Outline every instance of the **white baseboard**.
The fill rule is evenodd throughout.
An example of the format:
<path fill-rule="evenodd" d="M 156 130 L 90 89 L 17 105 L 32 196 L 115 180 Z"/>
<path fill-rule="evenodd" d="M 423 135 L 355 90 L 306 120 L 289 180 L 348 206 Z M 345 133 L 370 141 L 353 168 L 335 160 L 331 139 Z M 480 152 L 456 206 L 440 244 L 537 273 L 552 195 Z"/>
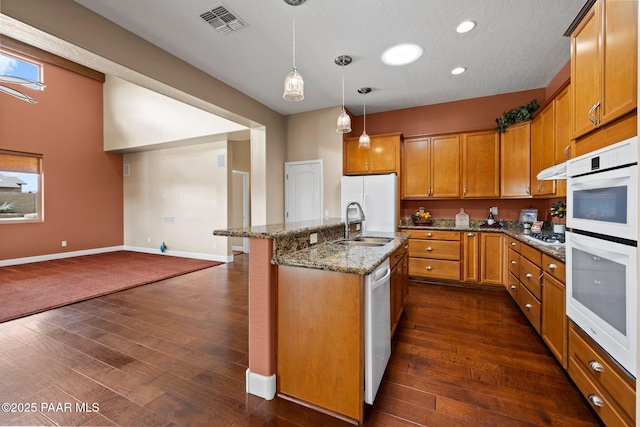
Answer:
<path fill-rule="evenodd" d="M 161 250 L 151 248 L 128 246 L 115 246 L 76 251 L 64 252 L 28 257 L 0 260 L 0 267 L 23 264 L 44 261 L 60 259 L 86 255 L 96 254 L 124 250 L 147 253 L 158 254 L 162 254 Z M 233 261 L 233 255 L 225 256 L 176 251 L 168 251 L 163 254 L 165 255 L 207 260 L 228 263 Z"/>
<path fill-rule="evenodd" d="M 275 397 L 276 391 L 276 375 L 274 374 L 269 377 L 250 372 L 248 368 L 246 371 L 246 392 L 263 398 L 266 400 L 271 400 Z"/>

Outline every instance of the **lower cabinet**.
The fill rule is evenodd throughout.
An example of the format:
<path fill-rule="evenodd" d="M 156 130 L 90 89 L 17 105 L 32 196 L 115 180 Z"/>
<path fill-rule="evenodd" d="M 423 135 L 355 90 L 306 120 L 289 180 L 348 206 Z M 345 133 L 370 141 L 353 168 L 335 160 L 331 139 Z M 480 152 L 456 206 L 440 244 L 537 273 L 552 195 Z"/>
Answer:
<path fill-rule="evenodd" d="M 567 331 L 565 274 L 565 264 L 545 254 L 542 254 L 543 283 L 542 292 L 542 301 L 544 302 L 541 315 L 542 319 L 541 332 L 541 336 L 549 348 L 556 358 L 565 369 L 567 368 L 567 348 L 568 344 Z"/>
<path fill-rule="evenodd" d="M 636 400 L 636 386 L 635 381 L 619 368 L 613 360 L 579 328 L 570 322 L 569 331 L 569 349 L 568 372 L 573 381 L 606 426 L 635 426 Z"/>
<path fill-rule="evenodd" d="M 397 327 L 404 310 L 404 306 L 408 297 L 408 277 L 409 273 L 408 262 L 408 243 L 397 249 L 390 258 L 391 273 L 390 284 L 390 300 L 391 308 L 390 312 L 391 328 L 391 335 L 393 336 Z"/>
<path fill-rule="evenodd" d="M 460 280 L 461 276 L 461 244 L 459 231 L 424 231 L 412 231 L 409 241 L 409 275 L 415 277 L 430 279 Z"/>
<path fill-rule="evenodd" d="M 484 232 L 462 232 L 463 249 L 462 270 L 462 281 L 469 283 L 477 283 L 485 285 L 503 286 L 503 260 L 504 246 L 503 242 L 505 237 L 502 233 Z"/>

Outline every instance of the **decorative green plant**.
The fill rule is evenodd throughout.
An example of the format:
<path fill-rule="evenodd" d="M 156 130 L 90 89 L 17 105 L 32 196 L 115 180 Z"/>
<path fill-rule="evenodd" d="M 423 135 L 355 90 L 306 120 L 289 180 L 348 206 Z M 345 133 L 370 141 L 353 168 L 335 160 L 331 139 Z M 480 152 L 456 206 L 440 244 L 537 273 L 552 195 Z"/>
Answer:
<path fill-rule="evenodd" d="M 7 202 L 2 202 L 4 203 L 0 204 L 0 213 L 10 213 L 14 211 L 14 202 L 9 203 Z"/>
<path fill-rule="evenodd" d="M 507 112 L 503 113 L 500 117 L 496 119 L 497 126 L 495 130 L 500 133 L 504 133 L 507 127 L 512 124 L 524 121 L 529 120 L 534 112 L 539 108 L 536 98 L 528 104 L 513 109 Z"/>
<path fill-rule="evenodd" d="M 551 216 L 560 218 L 564 217 L 564 216 L 566 212 L 566 207 L 564 203 L 560 201 L 553 204 L 550 209 Z"/>

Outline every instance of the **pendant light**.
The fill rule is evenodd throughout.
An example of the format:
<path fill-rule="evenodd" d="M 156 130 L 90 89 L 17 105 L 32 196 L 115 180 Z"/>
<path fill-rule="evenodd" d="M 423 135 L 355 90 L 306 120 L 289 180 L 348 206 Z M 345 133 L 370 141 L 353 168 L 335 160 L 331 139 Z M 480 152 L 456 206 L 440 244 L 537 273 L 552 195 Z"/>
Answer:
<path fill-rule="evenodd" d="M 344 103 L 344 67 L 352 62 L 352 57 L 345 55 L 341 55 L 334 60 L 336 64 L 342 67 L 342 110 L 337 120 L 337 133 L 347 133 L 351 132 L 351 120 L 350 116 L 346 113 Z"/>
<path fill-rule="evenodd" d="M 370 138 L 366 131 L 366 94 L 373 90 L 369 87 L 364 87 L 359 89 L 358 88 L 358 92 L 363 95 L 363 132 L 359 139 L 359 148 L 370 148 Z"/>
<path fill-rule="evenodd" d="M 301 75 L 298 73 L 295 62 L 295 7 L 305 2 L 307 0 L 284 0 L 284 2 L 292 6 L 293 13 L 292 24 L 293 67 L 286 77 L 284 83 L 284 89 L 283 98 L 288 101 L 300 101 L 304 99 L 304 82 Z"/>

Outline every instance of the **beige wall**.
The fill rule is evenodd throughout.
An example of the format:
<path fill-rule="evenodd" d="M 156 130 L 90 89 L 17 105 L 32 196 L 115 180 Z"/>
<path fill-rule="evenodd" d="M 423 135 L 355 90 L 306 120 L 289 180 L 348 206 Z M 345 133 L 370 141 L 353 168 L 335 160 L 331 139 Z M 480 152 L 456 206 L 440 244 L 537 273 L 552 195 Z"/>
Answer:
<path fill-rule="evenodd" d="M 227 254 L 226 238 L 213 236 L 212 231 L 217 228 L 227 228 L 227 195 L 228 179 L 227 144 L 226 140 L 188 146 L 134 153 L 124 155 L 124 163 L 129 165 L 130 175 L 124 177 L 124 199 L 125 245 L 130 247 L 158 249 L 163 241 L 168 245 L 169 253 L 224 260 Z M 222 168 L 218 163 L 220 155 L 223 161 Z"/>
<path fill-rule="evenodd" d="M 342 175 L 342 134 L 336 133 L 336 121 L 341 109 L 341 105 L 330 108 L 288 116 L 286 162 L 323 159 L 323 171 L 324 211 L 329 210 L 329 217 L 340 217 L 340 179 Z"/>

